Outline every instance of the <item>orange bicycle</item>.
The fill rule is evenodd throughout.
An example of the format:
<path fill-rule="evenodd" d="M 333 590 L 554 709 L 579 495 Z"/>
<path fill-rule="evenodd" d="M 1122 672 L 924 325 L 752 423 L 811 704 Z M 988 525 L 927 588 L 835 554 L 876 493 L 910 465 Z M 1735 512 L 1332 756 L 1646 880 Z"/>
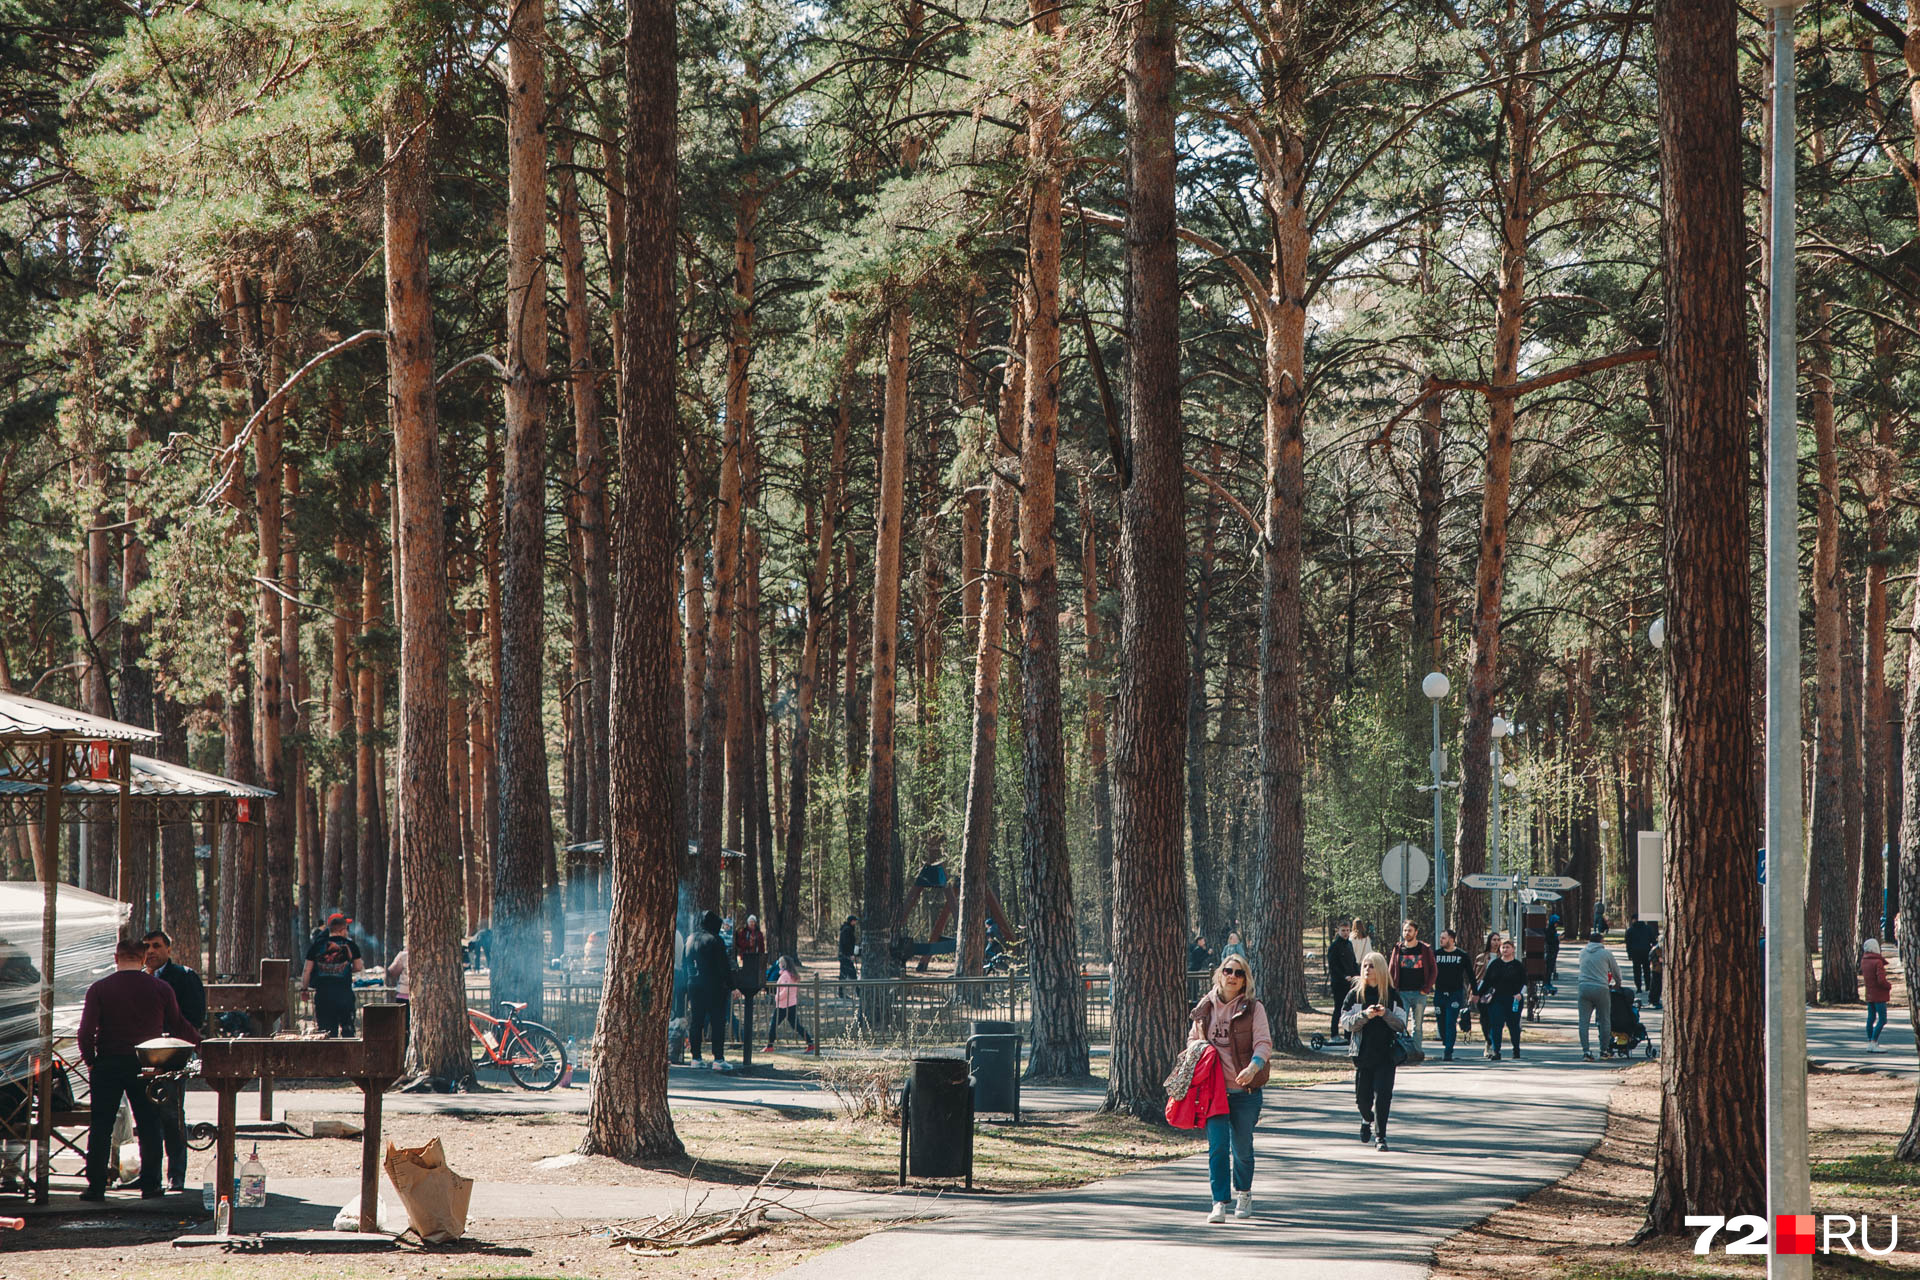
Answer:
<path fill-rule="evenodd" d="M 536 1022 L 516 1018 L 526 1007 L 526 1003 L 502 1001 L 497 1005 L 504 1015 L 498 1019 L 471 1007 L 466 1011 L 474 1038 L 473 1064 L 476 1069 L 487 1066 L 504 1068 L 514 1081 L 527 1089 L 545 1091 L 554 1089 L 567 1074 L 567 1058 L 563 1042 L 553 1030 Z"/>

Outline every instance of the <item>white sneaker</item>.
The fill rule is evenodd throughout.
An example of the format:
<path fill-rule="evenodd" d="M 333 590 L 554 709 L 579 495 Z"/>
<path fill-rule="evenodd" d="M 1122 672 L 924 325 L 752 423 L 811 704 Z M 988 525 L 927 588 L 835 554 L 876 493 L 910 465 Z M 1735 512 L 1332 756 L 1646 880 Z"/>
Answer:
<path fill-rule="evenodd" d="M 1242 1191 L 1237 1193 L 1234 1214 L 1236 1218 L 1244 1219 L 1252 1217 L 1252 1197 L 1250 1191 Z"/>
<path fill-rule="evenodd" d="M 1226 1219 L 1228 1207 L 1227 1202 L 1215 1202 L 1208 1216 L 1207 1221 L 1214 1224 L 1223 1223 Z"/>
<path fill-rule="evenodd" d="M 1878 1041 L 1871 1041 L 1867 1050 L 1871 1053 L 1876 1053 L 1880 1051 L 1880 1045 Z"/>

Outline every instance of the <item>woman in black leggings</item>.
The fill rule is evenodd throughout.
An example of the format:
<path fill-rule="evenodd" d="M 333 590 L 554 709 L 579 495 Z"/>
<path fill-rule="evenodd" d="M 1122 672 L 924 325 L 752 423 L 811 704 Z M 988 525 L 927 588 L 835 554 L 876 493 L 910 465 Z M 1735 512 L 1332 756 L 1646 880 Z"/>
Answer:
<path fill-rule="evenodd" d="M 1501 1058 L 1501 1035 L 1503 1027 L 1508 1032 L 1512 1046 L 1511 1058 L 1520 1059 L 1521 1019 L 1526 981 L 1525 963 L 1516 959 L 1513 941 L 1507 939 L 1501 943 L 1499 957 L 1486 964 L 1476 991 L 1481 1002 L 1488 1046 L 1486 1055 L 1491 1061 Z"/>
<path fill-rule="evenodd" d="M 1341 1007 L 1341 1025 L 1350 1036 L 1349 1053 L 1354 1062 L 1356 1104 L 1361 1116 L 1360 1142 L 1374 1141 L 1379 1151 L 1388 1151 L 1387 1130 L 1391 1110 L 1396 1070 L 1394 1046 L 1397 1035 L 1407 1028 L 1400 994 L 1392 988 L 1388 962 L 1380 953 L 1374 951 L 1361 960 L 1361 971 Z"/>

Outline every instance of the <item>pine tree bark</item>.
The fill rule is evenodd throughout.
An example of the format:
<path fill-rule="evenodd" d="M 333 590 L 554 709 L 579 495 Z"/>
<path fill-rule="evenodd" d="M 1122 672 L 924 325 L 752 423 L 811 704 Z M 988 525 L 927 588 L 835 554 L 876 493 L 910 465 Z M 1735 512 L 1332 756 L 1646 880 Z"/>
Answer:
<path fill-rule="evenodd" d="M 1217 500 L 1210 487 L 1202 504 L 1201 545 L 1194 588 L 1191 651 L 1187 693 L 1187 814 L 1195 894 L 1194 925 L 1215 951 L 1225 944 L 1227 927 L 1223 911 L 1222 880 L 1213 833 L 1207 763 L 1209 710 L 1208 687 L 1208 636 L 1211 619 L 1215 552 L 1214 522 L 1217 518 Z M 1220 451 L 1217 444 L 1212 448 L 1209 469 L 1216 475 L 1220 469 Z"/>
<path fill-rule="evenodd" d="M 227 823 L 220 830 L 217 970 L 234 975 L 252 971 L 257 955 L 253 939 L 254 913 L 245 892 L 258 873 L 253 840 L 237 824 Z M 223 702 L 224 774 L 238 782 L 251 783 L 254 777 L 253 719 L 250 695 L 248 622 L 246 610 L 235 603 L 226 613 L 226 685 Z M 247 384 L 242 355 L 239 283 L 233 270 L 221 272 L 220 293 L 224 339 L 220 378 L 231 405 L 242 403 Z M 240 458 L 233 456 L 241 423 L 236 414 L 230 410 L 222 420 L 223 503 L 232 513 L 233 537 L 245 537 L 245 469 Z"/>
<path fill-rule="evenodd" d="M 1175 233 L 1176 150 L 1172 93 L 1175 70 L 1174 6 L 1169 0 L 1149 0 L 1136 11 L 1128 38 L 1126 89 L 1127 179 L 1126 259 L 1129 344 L 1130 473 L 1121 498 L 1119 703 L 1114 758 L 1115 895 L 1112 1053 L 1105 1109 L 1146 1118 L 1163 1114 L 1163 1080 L 1184 1039 L 1187 1012 L 1184 987 L 1186 903 L 1183 846 L 1183 770 L 1185 750 L 1184 500 L 1179 397 L 1179 301 Z"/>
<path fill-rule="evenodd" d="M 1883 389 L 1875 404 L 1867 514 L 1868 540 L 1863 634 L 1864 658 L 1861 740 L 1863 757 L 1864 815 L 1857 899 L 1859 938 L 1885 939 L 1883 849 L 1889 844 L 1887 775 L 1893 766 L 1889 749 L 1889 698 L 1886 677 L 1886 656 L 1888 623 L 1887 570 L 1894 469 L 1896 459 L 1891 398 L 1883 390 L 1891 385 L 1896 339 L 1892 323 L 1874 321 L 1875 356 L 1873 385 Z"/>
<path fill-rule="evenodd" d="M 136 462 L 149 437 L 138 418 L 129 421 L 126 434 L 127 460 L 124 509 L 125 528 L 121 550 L 121 586 L 122 598 L 119 663 L 120 717 L 127 723 L 156 728 L 153 677 L 147 663 L 145 626 L 133 625 L 123 604 L 147 581 L 149 570 L 143 535 L 146 515 L 143 503 L 146 473 Z M 157 872 L 153 824 L 139 823 L 132 832 L 130 861 L 120 869 L 121 898 L 131 906 L 126 935 L 138 939 L 160 922 L 154 918 Z M 0 476 L 0 492 L 4 492 L 4 476 Z"/>
<path fill-rule="evenodd" d="M 681 449 L 675 389 L 677 322 L 675 287 L 677 66 L 675 13 L 671 0 L 634 0 L 627 13 L 626 64 L 628 155 L 623 174 L 633 242 L 624 266 L 624 293 L 633 309 L 622 339 L 619 458 L 623 489 L 614 524 L 618 579 L 614 618 L 609 847 L 613 869 L 606 986 L 596 1033 L 597 1074 L 581 1151 L 633 1161 L 674 1157 L 683 1152 L 667 1104 L 667 1021 L 671 1006 L 675 904 L 686 836 L 682 673 L 674 654 L 676 461 Z"/>
<path fill-rule="evenodd" d="M 795 719 L 790 751 L 786 840 L 786 874 L 783 888 L 781 949 L 784 954 L 798 954 L 798 886 L 801 851 L 807 841 L 814 709 L 820 670 L 820 639 L 828 614 L 828 595 L 837 517 L 845 482 L 852 407 L 848 371 L 843 365 L 826 488 L 821 502 L 815 556 L 808 578 L 805 624 L 800 661 L 796 677 Z"/>
<path fill-rule="evenodd" d="M 1814 430 L 1817 480 L 1815 541 L 1811 579 L 1814 628 L 1816 743 L 1809 846 L 1810 868 L 1818 889 L 1817 932 L 1809 931 L 1809 952 L 1817 938 L 1823 961 L 1818 997 L 1825 1003 L 1852 1003 L 1857 997 L 1857 966 L 1852 954 L 1854 914 L 1853 885 L 1845 883 L 1846 857 L 1845 843 L 1844 756 L 1852 749 L 1844 722 L 1842 640 L 1846 599 L 1841 586 L 1839 508 L 1840 501 L 1830 336 L 1831 301 L 1822 297 L 1816 304 L 1816 326 L 1809 336 L 1808 399 Z"/>
<path fill-rule="evenodd" d="M 525 1002 L 529 1019 L 543 1017 L 544 899 L 550 809 L 544 723 L 545 495 L 548 351 L 545 255 L 546 187 L 545 0 L 511 0 L 508 28 L 508 185 L 506 306 L 507 314 L 503 521 L 501 539 L 501 655 L 500 720 L 497 742 L 500 848 L 493 865 L 492 998 Z"/>
<path fill-rule="evenodd" d="M 258 573 L 254 669 L 256 678 L 255 715 L 257 782 L 275 794 L 265 802 L 265 917 L 259 929 L 266 955 L 290 955 L 293 893 L 292 800 L 287 784 L 282 739 L 283 680 L 281 622 L 282 598 L 271 584 L 279 584 L 282 564 L 285 397 L 270 403 L 255 435 L 255 516 L 258 541 Z M 277 269 L 266 279 L 265 320 L 266 384 L 277 388 L 285 379 L 290 280 L 285 270 Z"/>
<path fill-rule="evenodd" d="M 977 976 L 984 968 L 985 905 L 994 839 L 999 708 L 1006 625 L 1007 576 L 1011 567 L 1014 518 L 1018 497 L 1004 475 L 1013 457 L 1005 442 L 1012 438 L 1015 417 L 1026 400 L 1024 359 L 1011 359 L 1003 383 L 992 452 L 994 463 L 989 495 L 981 615 L 975 649 L 969 768 L 964 815 L 956 946 L 956 974 Z M 1010 350 L 1024 352 L 1025 302 L 1015 301 Z"/>
<path fill-rule="evenodd" d="M 904 478 L 911 316 L 909 305 L 900 300 L 888 312 L 884 409 L 878 474 L 871 632 L 871 663 L 867 755 L 868 776 L 863 870 L 862 975 L 869 980 L 895 977 L 893 895 L 893 866 L 897 827 L 895 748 L 896 671 L 902 562 Z M 891 1015 L 889 1005 L 871 989 L 862 1014 L 872 1023 L 883 1025 Z"/>
<path fill-rule="evenodd" d="M 160 898 L 161 926 L 172 935 L 175 952 L 190 963 L 206 955 L 200 924 L 200 891 L 193 829 L 188 823 L 163 824 L 160 833 Z M 156 699 L 154 726 L 159 735 L 159 753 L 162 759 L 181 764 L 187 763 L 187 739 L 184 707 L 163 694 Z"/>
<path fill-rule="evenodd" d="M 612 607 L 608 539 L 607 467 L 596 371 L 593 364 L 592 335 L 578 190 L 573 171 L 574 137 L 569 131 L 557 144 L 558 230 L 565 287 L 570 389 L 575 431 L 574 482 L 577 490 L 574 505 L 580 533 L 581 565 L 587 617 L 590 692 L 583 742 L 588 753 L 586 839 L 605 838 L 610 762 L 607 716 L 610 699 Z"/>
<path fill-rule="evenodd" d="M 1474 598 L 1462 731 L 1459 797 L 1447 913 L 1462 938 L 1480 938 L 1488 927 L 1490 895 L 1465 883 L 1465 877 L 1485 871 L 1490 797 L 1493 702 L 1499 686 L 1498 667 L 1504 594 L 1513 444 L 1517 399 L 1509 390 L 1518 379 L 1524 323 L 1528 306 L 1526 286 L 1527 255 L 1535 206 L 1536 88 L 1542 69 L 1541 47 L 1545 23 L 1543 0 L 1528 0 L 1524 44 L 1503 49 L 1507 79 L 1502 90 L 1506 153 L 1504 181 L 1500 183 L 1500 269 L 1496 288 L 1494 344 L 1488 381 L 1491 389 Z"/>
<path fill-rule="evenodd" d="M 443 521 L 443 486 L 435 399 L 433 318 L 427 237 L 430 196 L 426 159 L 428 106 L 420 61 L 400 65 L 387 112 L 384 201 L 389 407 L 397 479 L 394 500 L 400 530 L 396 590 L 401 637 L 399 769 L 400 807 L 399 848 L 404 887 L 405 932 L 413 991 L 410 1009 L 410 1062 L 417 1073 L 447 1082 L 471 1079 L 460 944 L 463 916 L 446 784 L 447 584 Z M 394 15 L 401 31 L 417 31 L 427 18 L 411 5 L 402 5 Z"/>
<path fill-rule="evenodd" d="M 378 771 L 374 735 L 385 727 L 375 704 L 381 676 L 371 655 L 363 651 L 358 665 L 355 692 L 355 788 L 358 862 L 343 864 L 344 884 L 338 908 L 349 916 L 359 914 L 362 887 L 375 884 L 380 864 L 388 857 L 387 834 L 381 820 Z M 364 646 L 383 619 L 381 563 L 384 549 L 376 532 L 361 551 L 360 640 Z M 381 485 L 375 484 L 369 496 L 369 513 L 377 528 L 383 520 Z"/>
<path fill-rule="evenodd" d="M 1081 558 L 1087 694 L 1086 728 L 1092 829 L 1091 837 L 1094 850 L 1102 957 L 1112 959 L 1113 857 L 1112 809 L 1107 752 L 1108 686 L 1111 675 L 1106 662 L 1099 607 L 1100 601 L 1097 548 L 1100 544 L 1091 477 L 1083 476 L 1079 482 L 1082 539 Z"/>
<path fill-rule="evenodd" d="M 1665 1034 L 1661 1053 L 1661 1118 L 1646 1232 L 1680 1232 L 1686 1215 L 1766 1203 L 1761 979 L 1759 965 L 1716 965 L 1711 958 L 1749 953 L 1762 923 L 1750 862 L 1727 851 L 1753 848 L 1759 827 L 1753 764 L 1748 496 L 1726 478 L 1747 473 L 1748 421 L 1745 273 L 1736 10 L 1722 0 L 1668 0 L 1654 13 L 1662 168 L 1665 321 L 1661 357 L 1667 395 L 1664 502 L 1668 687 Z"/>
<path fill-rule="evenodd" d="M 1050 0 L 1030 0 L 1031 29 L 1039 46 L 1036 81 L 1029 96 L 1028 143 L 1033 185 L 1028 214 L 1027 269 L 1032 310 L 1026 333 L 1027 392 L 1021 446 L 1020 540 L 1021 548 L 1023 740 L 1025 795 L 1022 837 L 1022 867 L 1032 1005 L 1030 1077 L 1081 1077 L 1089 1072 L 1084 989 L 1078 966 L 1078 936 L 1066 834 L 1066 773 L 1062 719 L 1057 548 L 1054 533 L 1060 390 L 1060 325 L 1061 105 L 1053 90 L 1062 35 L 1058 6 Z"/>

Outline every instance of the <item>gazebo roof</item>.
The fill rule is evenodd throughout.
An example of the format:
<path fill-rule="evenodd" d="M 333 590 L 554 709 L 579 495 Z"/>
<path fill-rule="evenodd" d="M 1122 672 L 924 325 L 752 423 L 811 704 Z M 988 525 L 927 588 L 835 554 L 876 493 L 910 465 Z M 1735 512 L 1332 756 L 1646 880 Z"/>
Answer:
<path fill-rule="evenodd" d="M 135 753 L 131 758 L 129 794 L 134 798 L 233 799 L 266 799 L 276 795 L 273 791 L 218 775 Z M 71 778 L 65 782 L 63 793 L 72 796 L 116 796 L 120 790 L 118 784 L 111 779 Z M 45 786 L 42 782 L 20 780 L 0 773 L 0 796 L 44 794 Z"/>
<path fill-rule="evenodd" d="M 89 714 L 10 692 L 0 691 L 0 738 L 55 738 L 133 742 L 152 742 L 158 740 L 158 734 L 151 730 Z"/>

